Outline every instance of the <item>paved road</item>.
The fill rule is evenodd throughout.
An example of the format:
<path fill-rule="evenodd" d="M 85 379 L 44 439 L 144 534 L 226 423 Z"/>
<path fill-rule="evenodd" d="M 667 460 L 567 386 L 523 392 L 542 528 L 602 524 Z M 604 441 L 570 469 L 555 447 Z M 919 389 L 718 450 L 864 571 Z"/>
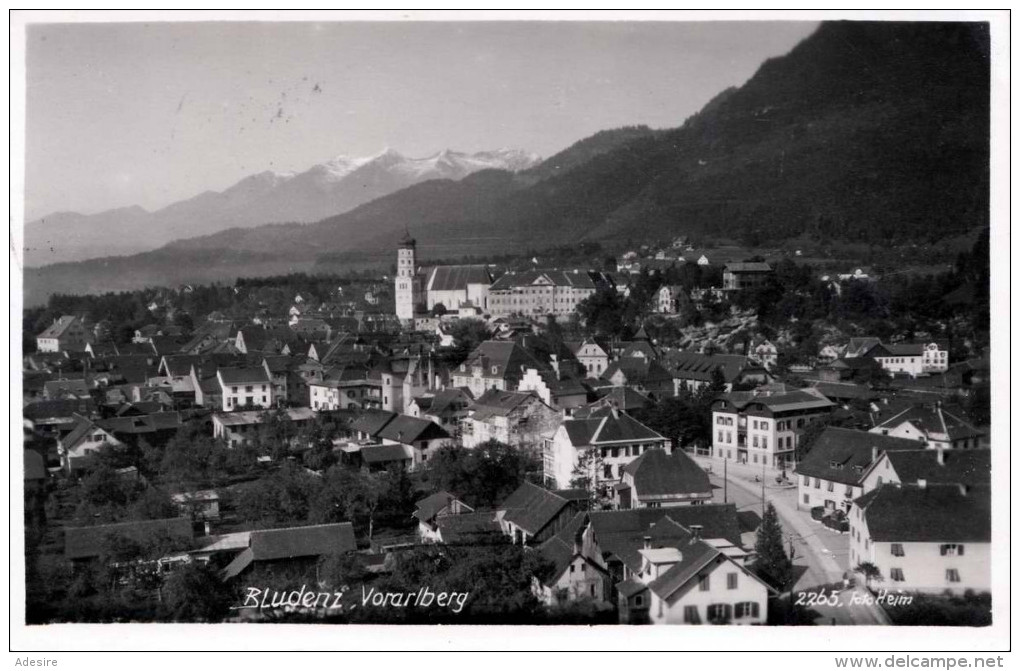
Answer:
<path fill-rule="evenodd" d="M 793 564 L 799 575 L 794 587 L 794 598 L 806 603 L 813 600 L 809 607 L 817 613 L 816 624 L 882 624 L 884 615 L 879 607 L 867 605 L 863 588 L 840 591 L 835 598 L 831 597 L 831 590 L 822 591 L 821 587 L 841 582 L 847 567 L 848 537 L 832 531 L 811 519 L 810 512 L 797 510 L 797 487 L 781 487 L 775 484 L 776 471 L 766 471 L 764 495 L 765 503 L 772 503 L 776 510 L 786 538 L 787 552 L 792 539 L 794 549 Z M 736 504 L 739 512 L 752 512 L 758 515 L 763 513 L 761 471 L 752 467 L 730 464 L 727 468 L 728 481 L 724 490 L 722 462 L 714 459 L 698 458 L 703 467 L 711 467 L 710 479 L 716 487 L 715 500 L 721 502 L 725 497 L 728 502 Z M 760 482 L 753 481 L 756 474 Z"/>

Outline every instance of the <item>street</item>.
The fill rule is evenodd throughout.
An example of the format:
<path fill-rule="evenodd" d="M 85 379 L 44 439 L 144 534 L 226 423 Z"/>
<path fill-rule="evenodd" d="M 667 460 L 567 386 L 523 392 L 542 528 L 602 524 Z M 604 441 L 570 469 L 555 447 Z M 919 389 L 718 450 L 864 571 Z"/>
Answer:
<path fill-rule="evenodd" d="M 864 605 L 863 599 L 852 599 L 853 593 L 864 594 L 864 587 L 840 591 L 836 597 L 832 597 L 832 585 L 840 585 L 848 568 L 848 537 L 831 530 L 811 519 L 809 510 L 797 510 L 797 487 L 776 485 L 777 470 L 766 469 L 764 473 L 764 491 L 762 487 L 762 471 L 751 466 L 730 463 L 726 464 L 727 483 L 723 481 L 724 466 L 722 461 L 713 458 L 695 457 L 703 468 L 710 469 L 710 479 L 715 489 L 715 502 L 735 503 L 742 518 L 763 514 L 763 490 L 765 502 L 774 505 L 783 529 L 787 553 L 792 541 L 794 570 L 797 576 L 794 586 L 794 600 L 816 612 L 815 623 L 820 624 L 879 624 L 886 621 L 880 607 Z"/>

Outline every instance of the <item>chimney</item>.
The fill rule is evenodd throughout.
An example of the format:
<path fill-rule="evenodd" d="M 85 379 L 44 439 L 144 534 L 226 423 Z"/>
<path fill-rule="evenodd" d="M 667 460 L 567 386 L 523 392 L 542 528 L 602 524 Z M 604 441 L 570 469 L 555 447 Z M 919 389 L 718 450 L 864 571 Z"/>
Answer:
<path fill-rule="evenodd" d="M 945 466 L 945 450 L 940 447 L 936 449 L 936 454 L 937 462 L 939 466 Z"/>
<path fill-rule="evenodd" d="M 970 488 L 967 484 L 959 483 L 958 486 L 960 495 L 966 497 L 969 493 Z"/>
<path fill-rule="evenodd" d="M 872 453 L 871 462 L 873 463 L 877 461 L 878 455 L 878 448 L 874 446 L 872 448 Z"/>
<path fill-rule="evenodd" d="M 927 487 L 927 483 L 926 479 L 918 479 L 917 481 L 917 485 L 920 489 L 924 490 Z"/>
<path fill-rule="evenodd" d="M 643 539 L 643 548 L 646 549 L 650 549 L 651 547 L 651 536 L 644 536 Z"/>
<path fill-rule="evenodd" d="M 558 379 L 560 372 L 560 365 L 557 354 L 550 354 L 550 364 Z"/>
<path fill-rule="evenodd" d="M 689 526 L 692 536 L 692 542 L 701 540 L 701 537 L 703 526 L 699 524 L 693 524 Z"/>

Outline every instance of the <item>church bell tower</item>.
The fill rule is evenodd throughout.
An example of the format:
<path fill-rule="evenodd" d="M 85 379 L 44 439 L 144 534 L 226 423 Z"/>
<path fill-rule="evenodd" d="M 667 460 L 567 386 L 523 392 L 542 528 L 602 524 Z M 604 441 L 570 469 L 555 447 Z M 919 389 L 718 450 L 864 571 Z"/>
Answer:
<path fill-rule="evenodd" d="M 421 283 L 417 273 L 416 256 L 416 241 L 406 232 L 398 248 L 397 271 L 395 279 L 395 298 L 396 316 L 403 321 L 412 321 L 417 307 L 421 302 Z"/>

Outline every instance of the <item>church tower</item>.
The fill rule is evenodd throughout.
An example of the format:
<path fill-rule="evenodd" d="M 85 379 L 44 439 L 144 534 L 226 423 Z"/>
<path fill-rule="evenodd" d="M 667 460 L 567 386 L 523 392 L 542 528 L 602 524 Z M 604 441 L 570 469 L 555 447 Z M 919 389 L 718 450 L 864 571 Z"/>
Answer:
<path fill-rule="evenodd" d="M 398 249 L 397 272 L 395 280 L 395 298 L 396 316 L 403 321 L 413 320 L 416 308 L 421 304 L 421 284 L 418 276 L 416 262 L 416 241 L 407 233 L 401 241 Z"/>

